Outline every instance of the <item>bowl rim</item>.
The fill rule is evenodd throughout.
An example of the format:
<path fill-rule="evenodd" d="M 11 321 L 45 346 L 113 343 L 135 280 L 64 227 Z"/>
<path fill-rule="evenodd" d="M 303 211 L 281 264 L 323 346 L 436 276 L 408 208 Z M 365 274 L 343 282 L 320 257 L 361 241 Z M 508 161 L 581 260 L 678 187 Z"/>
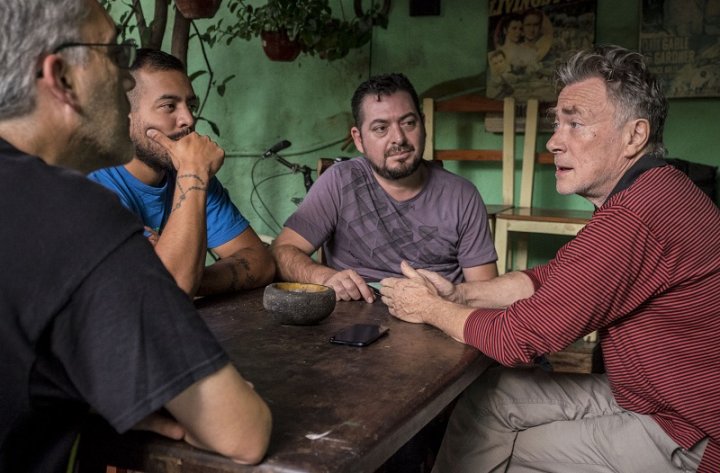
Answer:
<path fill-rule="evenodd" d="M 320 284 L 288 281 L 283 281 L 270 283 L 267 287 L 271 287 L 280 292 L 295 294 L 321 294 L 334 291 L 332 287 Z"/>

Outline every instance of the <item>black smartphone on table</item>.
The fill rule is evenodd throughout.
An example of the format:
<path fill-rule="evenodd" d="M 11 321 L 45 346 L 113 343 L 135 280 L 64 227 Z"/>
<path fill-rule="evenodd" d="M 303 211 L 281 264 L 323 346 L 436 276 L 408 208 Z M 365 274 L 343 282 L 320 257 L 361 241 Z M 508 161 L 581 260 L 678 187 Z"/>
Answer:
<path fill-rule="evenodd" d="M 359 347 L 364 347 L 369 345 L 387 333 L 389 329 L 388 327 L 376 324 L 355 324 L 346 327 L 334 335 L 329 338 L 331 343 L 347 345 Z"/>

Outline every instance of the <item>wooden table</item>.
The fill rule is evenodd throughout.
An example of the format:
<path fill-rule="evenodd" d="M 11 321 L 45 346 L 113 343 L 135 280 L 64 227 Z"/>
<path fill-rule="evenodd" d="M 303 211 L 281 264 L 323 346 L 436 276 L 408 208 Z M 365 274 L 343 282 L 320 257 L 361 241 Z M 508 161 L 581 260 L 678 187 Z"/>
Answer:
<path fill-rule="evenodd" d="M 382 302 L 339 302 L 331 316 L 316 326 L 283 326 L 273 323 L 262 306 L 262 288 L 243 294 L 204 299 L 196 303 L 203 317 L 244 377 L 253 382 L 257 391 L 268 403 L 273 414 L 273 431 L 269 451 L 263 463 L 254 467 L 241 466 L 217 455 L 149 433 L 132 432 L 119 437 L 100 421 L 83 434 L 83 471 L 96 471 L 92 465 L 110 465 L 152 472 L 373 472 L 416 433 L 439 413 L 492 363 L 489 359 L 476 350 L 458 343 L 432 327 L 401 322 L 390 315 Z M 328 337 L 350 323 L 377 323 L 389 326 L 389 334 L 368 347 L 360 348 L 330 344 Z"/>

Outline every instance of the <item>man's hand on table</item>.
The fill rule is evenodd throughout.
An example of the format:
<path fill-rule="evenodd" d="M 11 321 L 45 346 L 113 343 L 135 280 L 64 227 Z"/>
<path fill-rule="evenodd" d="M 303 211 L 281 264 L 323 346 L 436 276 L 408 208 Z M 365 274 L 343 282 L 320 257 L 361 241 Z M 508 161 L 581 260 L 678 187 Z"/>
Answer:
<path fill-rule="evenodd" d="M 404 321 L 414 323 L 425 323 L 435 326 L 459 342 L 464 343 L 464 325 L 472 309 L 454 301 L 462 299 L 460 294 L 450 282 L 435 273 L 424 270 L 414 270 L 408 263 L 402 262 L 401 269 L 406 278 L 386 278 L 381 281 L 381 290 L 382 300 L 387 306 L 392 315 Z"/>
<path fill-rule="evenodd" d="M 374 291 L 370 288 L 362 277 L 355 271 L 351 269 L 347 269 L 333 274 L 322 283 L 325 285 L 331 287 L 335 290 L 337 300 L 348 301 L 362 299 L 369 303 L 374 302 L 375 298 Z"/>
<path fill-rule="evenodd" d="M 452 284 L 437 274 L 427 271 L 420 272 L 412 267 L 404 260 L 401 264 L 401 269 L 406 278 L 386 278 L 381 281 L 381 290 L 382 300 L 387 306 L 392 315 L 407 322 L 416 323 L 426 323 L 428 309 L 432 302 L 442 298 L 444 293 L 451 293 L 453 289 Z M 439 289 L 435 284 L 436 282 L 440 287 Z"/>
<path fill-rule="evenodd" d="M 439 296 L 446 300 L 460 304 L 464 304 L 465 302 L 458 287 L 438 273 L 423 269 L 415 269 L 409 266 L 409 264 L 403 261 L 401 264 L 401 268 L 405 275 L 415 273 L 423 278 L 428 283 L 432 284 L 435 288 Z"/>

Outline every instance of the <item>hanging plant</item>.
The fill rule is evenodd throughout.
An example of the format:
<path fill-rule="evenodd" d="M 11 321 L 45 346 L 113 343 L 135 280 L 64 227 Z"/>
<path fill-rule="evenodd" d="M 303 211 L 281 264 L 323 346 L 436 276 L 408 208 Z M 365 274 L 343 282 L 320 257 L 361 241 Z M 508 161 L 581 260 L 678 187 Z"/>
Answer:
<path fill-rule="evenodd" d="M 323 59 L 334 60 L 344 57 L 352 50 L 369 43 L 373 26 L 387 27 L 390 0 L 382 0 L 378 5 L 373 1 L 369 11 L 362 11 L 362 0 L 353 0 L 354 18 L 346 20 L 333 17 L 328 0 L 268 0 L 267 4 L 257 7 L 246 4 L 244 0 L 229 0 L 228 9 L 235 17 L 232 24 L 223 26 L 223 19 L 219 20 L 211 33 L 225 37 L 228 44 L 235 38 L 250 39 L 254 37 L 268 38 L 267 32 L 278 32 L 280 37 L 298 45 L 301 51 L 309 55 L 317 55 Z"/>
<path fill-rule="evenodd" d="M 279 30 L 277 31 L 264 31 L 260 33 L 263 47 L 266 54 L 271 60 L 280 61 L 292 61 L 302 52 L 302 47 L 298 40 L 290 40 L 286 30 Z"/>
<path fill-rule="evenodd" d="M 183 17 L 190 20 L 205 18 L 212 18 L 220 7 L 220 0 L 175 0 L 176 7 Z"/>

